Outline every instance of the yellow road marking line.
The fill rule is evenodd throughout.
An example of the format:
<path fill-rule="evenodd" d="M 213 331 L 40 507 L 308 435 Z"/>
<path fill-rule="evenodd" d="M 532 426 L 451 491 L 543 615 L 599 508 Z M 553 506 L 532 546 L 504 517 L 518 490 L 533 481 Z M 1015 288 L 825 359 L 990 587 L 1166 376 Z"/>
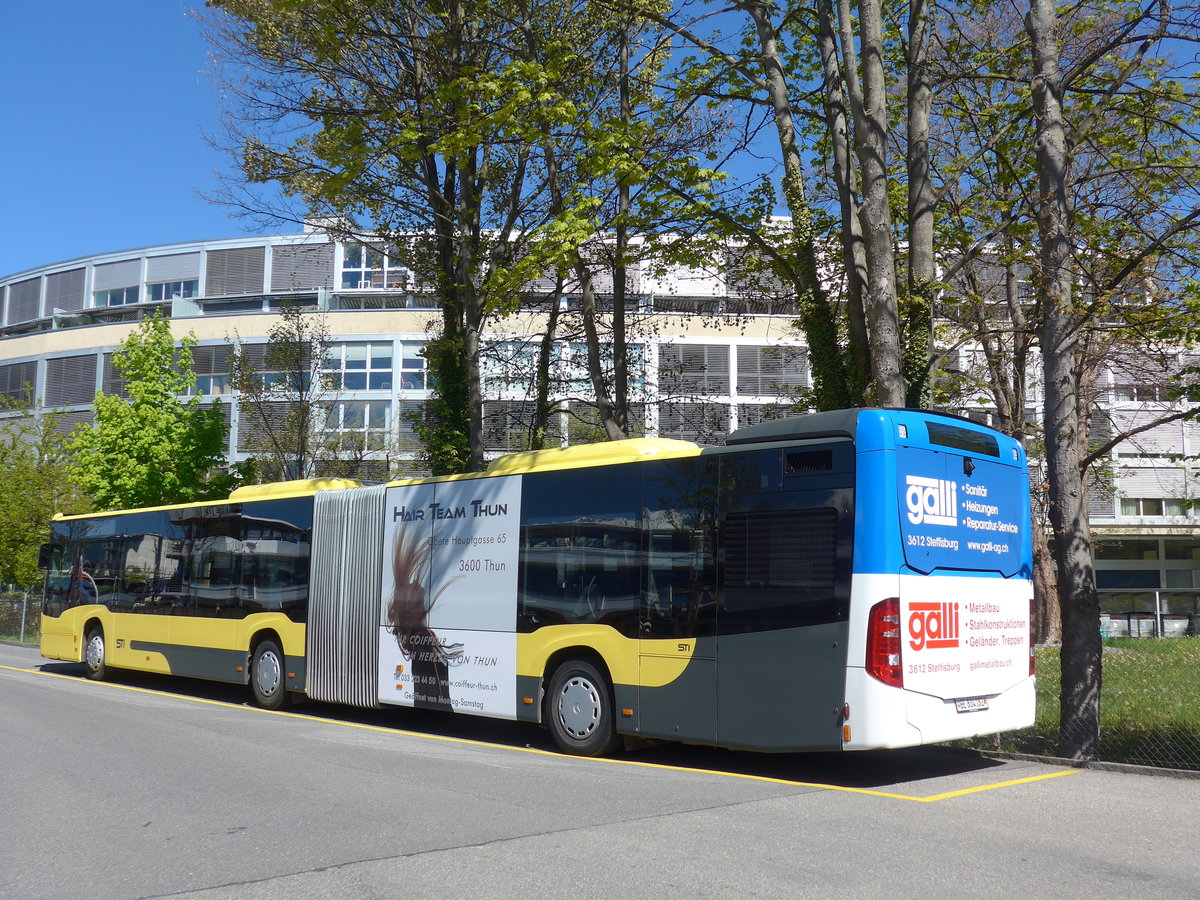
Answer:
<path fill-rule="evenodd" d="M 93 685 L 253 712 L 282 716 L 310 722 L 344 726 L 375 732 L 478 747 L 511 750 L 524 753 L 613 765 L 624 765 L 673 772 L 681 772 L 739 779 L 784 786 L 809 788 L 924 803 L 932 803 L 963 796 L 1077 774 L 1079 769 L 1066 769 L 1043 774 L 941 793 L 924 797 L 884 791 L 813 782 L 804 782 L 749 774 L 671 765 L 633 760 L 600 758 L 584 759 L 542 749 L 468 739 L 346 721 L 279 710 L 267 710 L 256 707 L 109 682 L 90 682 L 76 676 L 43 671 L 36 668 L 25 668 L 0 665 L 0 669 L 65 679 Z"/>

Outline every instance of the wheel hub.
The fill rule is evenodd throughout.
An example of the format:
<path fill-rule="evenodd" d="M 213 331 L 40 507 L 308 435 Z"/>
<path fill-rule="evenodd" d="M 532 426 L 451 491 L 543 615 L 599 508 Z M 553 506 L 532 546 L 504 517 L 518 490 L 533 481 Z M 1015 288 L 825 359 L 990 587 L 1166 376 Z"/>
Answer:
<path fill-rule="evenodd" d="M 88 666 L 93 669 L 97 668 L 103 663 L 104 651 L 104 646 L 102 637 L 97 634 L 93 634 L 87 642 L 85 659 Z"/>
<path fill-rule="evenodd" d="M 600 697 L 597 688 L 586 679 L 581 677 L 575 677 L 568 680 L 563 687 L 559 704 L 560 719 L 564 728 L 569 734 L 578 739 L 584 739 L 595 729 L 599 721 L 602 709 Z"/>
<path fill-rule="evenodd" d="M 279 688 L 281 677 L 281 666 L 278 658 L 274 653 L 268 652 L 260 655 L 254 674 L 257 687 L 264 696 L 270 696 Z"/>

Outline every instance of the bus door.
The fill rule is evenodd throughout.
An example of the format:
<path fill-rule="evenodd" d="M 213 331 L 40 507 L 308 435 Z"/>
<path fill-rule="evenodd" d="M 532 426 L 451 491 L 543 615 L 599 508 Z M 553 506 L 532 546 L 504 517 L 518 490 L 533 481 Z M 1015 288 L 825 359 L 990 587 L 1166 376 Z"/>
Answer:
<path fill-rule="evenodd" d="M 704 456 L 645 463 L 643 478 L 646 561 L 639 614 L 639 672 L 638 733 L 643 736 L 713 744 L 716 739 L 716 532 L 717 458 Z"/>
<path fill-rule="evenodd" d="M 114 541 L 117 562 L 113 570 L 113 589 L 108 605 L 116 614 L 112 620 L 114 632 L 110 637 L 109 648 L 113 665 L 156 671 L 169 672 L 170 668 L 162 655 L 170 640 L 170 620 L 161 605 L 159 562 L 162 539 L 158 534 L 133 534 L 119 537 Z"/>
<path fill-rule="evenodd" d="M 844 701 L 848 609 L 853 539 L 853 491 L 847 487 L 853 476 L 853 445 L 847 442 L 819 452 L 821 466 L 789 459 L 789 448 L 749 451 L 722 456 L 720 519 L 721 529 L 721 607 L 718 617 L 718 738 L 720 745 L 760 750 L 836 749 L 841 743 L 840 717 Z"/>

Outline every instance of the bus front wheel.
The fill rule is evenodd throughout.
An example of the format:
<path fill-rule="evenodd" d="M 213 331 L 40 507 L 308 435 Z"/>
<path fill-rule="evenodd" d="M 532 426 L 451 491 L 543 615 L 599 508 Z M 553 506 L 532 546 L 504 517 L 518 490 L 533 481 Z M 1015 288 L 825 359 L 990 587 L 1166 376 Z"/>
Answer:
<path fill-rule="evenodd" d="M 614 704 L 611 688 L 606 677 L 592 664 L 584 660 L 571 660 L 558 667 L 551 679 L 546 701 L 547 711 L 546 721 L 557 746 L 565 753 L 583 756 L 598 756 L 611 752 L 617 746 L 618 738 L 615 727 Z"/>
<path fill-rule="evenodd" d="M 275 710 L 283 708 L 288 702 L 288 693 L 285 683 L 285 665 L 284 656 L 277 642 L 272 639 L 265 639 L 255 647 L 251 662 L 250 681 L 255 702 L 261 708 Z"/>
<path fill-rule="evenodd" d="M 103 680 L 107 674 L 107 669 L 105 659 L 105 643 L 103 630 L 100 626 L 95 625 L 87 631 L 85 639 L 83 659 L 85 666 L 86 677 L 93 680 Z"/>

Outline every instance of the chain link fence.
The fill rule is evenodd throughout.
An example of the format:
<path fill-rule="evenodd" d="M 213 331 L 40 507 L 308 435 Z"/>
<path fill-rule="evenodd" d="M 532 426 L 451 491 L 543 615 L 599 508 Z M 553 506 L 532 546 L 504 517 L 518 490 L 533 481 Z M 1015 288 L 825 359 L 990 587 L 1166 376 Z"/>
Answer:
<path fill-rule="evenodd" d="M 1099 759 L 1103 761 L 1186 770 L 1200 770 L 1200 635 L 1189 629 L 1188 633 L 1161 637 L 1106 637 L 1103 648 Z M 1034 727 L 997 736 L 987 748 L 1058 757 L 1061 677 L 1059 647 L 1049 646 L 1037 649 L 1037 715 Z"/>
<path fill-rule="evenodd" d="M 41 592 L 37 590 L 30 590 L 9 586 L 0 586 L 0 640 L 17 641 L 36 643 L 40 637 Z"/>

